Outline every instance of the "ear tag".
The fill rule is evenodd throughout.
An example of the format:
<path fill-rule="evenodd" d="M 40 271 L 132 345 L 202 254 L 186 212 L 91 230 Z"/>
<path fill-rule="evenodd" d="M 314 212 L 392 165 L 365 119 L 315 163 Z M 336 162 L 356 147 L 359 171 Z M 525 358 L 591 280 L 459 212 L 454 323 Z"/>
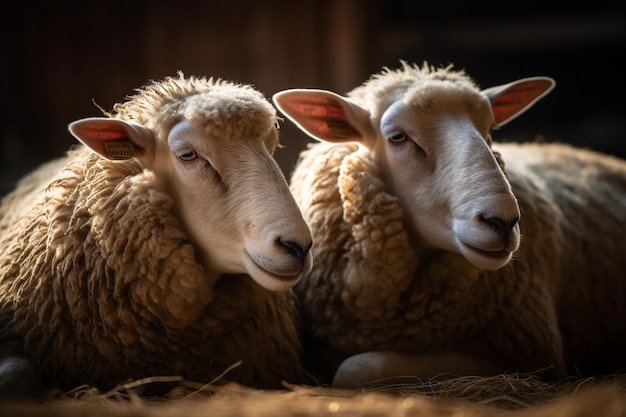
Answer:
<path fill-rule="evenodd" d="M 354 132 L 352 128 L 348 125 L 344 123 L 328 122 L 327 126 L 329 130 L 335 137 L 342 138 L 349 138 L 353 136 Z"/>
<path fill-rule="evenodd" d="M 104 147 L 107 154 L 111 159 L 122 160 L 126 160 L 132 158 L 134 154 L 134 147 L 132 143 L 127 141 L 114 141 L 110 142 L 105 142 Z"/>

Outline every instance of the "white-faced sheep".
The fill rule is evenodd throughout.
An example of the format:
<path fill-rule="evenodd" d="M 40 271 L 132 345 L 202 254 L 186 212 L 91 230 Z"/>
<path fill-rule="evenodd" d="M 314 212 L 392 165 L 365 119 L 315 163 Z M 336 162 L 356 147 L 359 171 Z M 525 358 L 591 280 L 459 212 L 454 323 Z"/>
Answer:
<path fill-rule="evenodd" d="M 464 71 L 403 63 L 398 70 L 385 69 L 345 96 L 322 90 L 298 89 L 278 92 L 273 99 L 280 110 L 313 138 L 328 142 L 312 145 L 302 153 L 289 184 L 313 233 L 314 270 L 296 285 L 307 335 L 320 379 L 324 379 L 321 363 L 328 362 L 327 377 L 336 387 L 352 386 L 401 375 L 429 378 L 439 374 L 476 375 L 535 371 L 547 378 L 614 373 L 626 365 L 626 161 L 561 144 L 492 144 L 491 132 L 525 111 L 554 87 L 553 79 L 543 77 L 528 78 L 481 91 Z"/>
<path fill-rule="evenodd" d="M 0 352 L 5 360 L 0 385 L 7 391 L 19 385 L 19 376 L 39 375 L 65 390 L 85 383 L 105 390 L 127 380 L 155 376 L 175 376 L 206 383 L 242 360 L 225 378 L 256 387 L 280 387 L 282 380 L 297 382 L 302 355 L 296 302 L 291 288 L 311 267 L 311 234 L 288 188 L 288 183 L 272 155 L 278 144 L 276 111 L 268 99 L 251 86 L 213 78 L 185 77 L 181 74 L 149 83 L 104 117 L 81 119 L 70 124 L 69 131 L 82 142 L 60 159 L 46 165 L 23 179 L 3 200 L 0 213 Z"/>

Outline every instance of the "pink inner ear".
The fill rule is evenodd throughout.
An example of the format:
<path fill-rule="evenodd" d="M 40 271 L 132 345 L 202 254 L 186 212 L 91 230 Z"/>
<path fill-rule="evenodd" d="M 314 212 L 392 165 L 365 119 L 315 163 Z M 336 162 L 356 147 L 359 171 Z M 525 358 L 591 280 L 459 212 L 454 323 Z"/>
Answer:
<path fill-rule="evenodd" d="M 306 95 L 295 97 L 289 100 L 285 100 L 283 104 L 287 111 L 302 128 L 310 134 L 318 138 L 325 140 L 332 140 L 353 138 L 357 138 L 361 137 L 360 133 L 347 121 L 346 115 L 342 107 L 333 100 L 324 96 L 316 95 Z"/>
<path fill-rule="evenodd" d="M 303 126 L 303 128 L 315 136 L 325 140 L 342 139 L 360 137 L 359 132 L 343 119 L 337 116 L 319 117 L 308 114 L 310 115 L 305 115 L 299 119 L 299 123 Z"/>
<path fill-rule="evenodd" d="M 523 112 L 553 86 L 550 81 L 539 79 L 537 80 L 530 80 L 512 87 L 505 92 L 492 103 L 492 109 L 496 124 L 501 124 L 505 123 L 517 115 Z"/>
<path fill-rule="evenodd" d="M 94 142 L 103 141 L 119 140 L 121 139 L 130 140 L 128 132 L 124 123 L 115 119 L 103 118 L 86 118 L 72 123 L 71 129 L 80 140 L 96 141 Z"/>
<path fill-rule="evenodd" d="M 499 100 L 498 102 L 492 105 L 492 109 L 495 121 L 498 126 L 515 115 L 519 109 L 516 101 L 512 100 Z"/>
<path fill-rule="evenodd" d="M 89 137 L 93 141 L 100 141 L 104 142 L 122 140 L 129 140 L 127 132 L 123 129 L 113 129 L 111 125 L 106 126 L 98 127 L 91 126 L 87 127 L 81 127 L 81 130 L 85 136 Z"/>
<path fill-rule="evenodd" d="M 107 159 L 116 160 L 122 160 L 131 158 L 135 153 L 135 148 L 124 125 L 118 122 L 106 119 L 101 120 L 94 118 L 77 122 L 72 125 L 72 131 L 79 140 L 95 152 Z"/>

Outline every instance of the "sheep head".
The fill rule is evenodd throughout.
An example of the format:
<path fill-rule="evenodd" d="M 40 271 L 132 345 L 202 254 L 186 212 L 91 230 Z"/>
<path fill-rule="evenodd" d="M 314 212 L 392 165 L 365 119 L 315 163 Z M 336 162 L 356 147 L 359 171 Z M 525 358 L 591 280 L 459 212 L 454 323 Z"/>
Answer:
<path fill-rule="evenodd" d="M 369 151 L 380 167 L 384 180 L 392 193 L 397 196 L 405 214 L 407 227 L 418 247 L 440 249 L 460 254 L 478 269 L 497 269 L 508 263 L 520 243 L 520 208 L 504 173 L 491 147 L 491 132 L 521 114 L 553 88 L 554 81 L 545 77 L 528 78 L 480 91 L 464 73 L 443 69 L 421 68 L 405 64 L 401 70 L 383 72 L 344 97 L 330 91 L 309 89 L 285 90 L 274 95 L 273 99 L 277 107 L 302 130 L 315 139 L 336 143 L 357 142 Z"/>
<path fill-rule="evenodd" d="M 186 79 L 180 74 L 178 78 L 170 78 L 147 87 L 129 101 L 114 108 L 119 112 L 109 117 L 87 118 L 70 123 L 69 130 L 78 140 L 104 158 L 115 161 L 136 160 L 143 169 L 153 171 L 164 184 L 174 200 L 178 216 L 194 245 L 200 260 L 209 274 L 216 279 L 223 274 L 248 274 L 260 285 L 270 290 L 286 290 L 296 284 L 302 275 L 310 271 L 312 264 L 310 231 L 288 187 L 287 182 L 272 154 L 278 145 L 277 120 L 274 108 L 262 95 L 250 87 L 226 82 L 194 78 Z"/>

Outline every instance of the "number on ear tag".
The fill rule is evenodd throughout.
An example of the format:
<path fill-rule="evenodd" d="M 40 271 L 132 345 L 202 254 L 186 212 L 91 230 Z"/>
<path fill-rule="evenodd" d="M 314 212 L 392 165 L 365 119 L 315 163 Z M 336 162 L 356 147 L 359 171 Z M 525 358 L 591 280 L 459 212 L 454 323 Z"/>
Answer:
<path fill-rule="evenodd" d="M 124 160 L 132 158 L 134 154 L 134 145 L 130 142 L 125 141 L 121 142 L 105 142 L 104 147 L 107 154 L 111 159 Z"/>

